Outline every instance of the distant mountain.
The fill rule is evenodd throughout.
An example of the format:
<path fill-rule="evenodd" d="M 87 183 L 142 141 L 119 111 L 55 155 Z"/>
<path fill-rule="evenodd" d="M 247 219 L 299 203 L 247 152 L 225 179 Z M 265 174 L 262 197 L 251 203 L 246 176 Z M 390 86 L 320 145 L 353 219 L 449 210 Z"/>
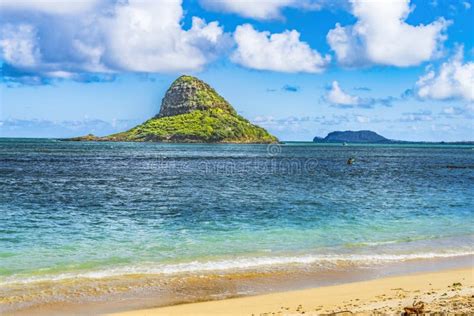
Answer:
<path fill-rule="evenodd" d="M 265 129 L 251 123 L 246 119 L 238 114 L 232 106 L 209 85 L 195 77 L 189 76 L 181 76 L 173 82 L 167 91 L 162 101 L 160 112 L 154 117 L 143 123 L 127 131 L 103 137 L 98 137 L 91 134 L 85 136 L 65 139 L 71 141 L 114 141 L 157 142 L 209 143 L 273 143 L 278 142 L 277 138 L 270 134 Z"/>
<path fill-rule="evenodd" d="M 350 143 L 389 143 L 394 142 L 372 131 L 366 130 L 362 130 L 360 131 L 335 131 L 330 133 L 324 138 L 319 137 L 315 137 L 312 141 L 319 143 L 341 143 L 345 142 Z"/>

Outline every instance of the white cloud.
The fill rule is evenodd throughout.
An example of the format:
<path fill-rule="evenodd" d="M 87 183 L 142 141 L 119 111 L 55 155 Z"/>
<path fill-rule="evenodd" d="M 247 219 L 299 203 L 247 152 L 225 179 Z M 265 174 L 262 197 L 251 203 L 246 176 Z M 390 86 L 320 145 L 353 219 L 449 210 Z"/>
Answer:
<path fill-rule="evenodd" d="M 474 117 L 474 103 L 469 103 L 462 106 L 452 106 L 444 107 L 440 113 L 441 116 L 448 118 L 463 118 L 472 120 Z"/>
<path fill-rule="evenodd" d="M 145 72 L 162 72 L 196 70 L 200 69 L 211 59 L 223 36 L 223 31 L 217 22 L 207 24 L 201 19 L 194 17 L 192 23 L 192 28 L 186 31 L 182 29 L 180 23 L 183 13 L 180 1 L 151 1 L 129 0 L 126 5 L 121 5 L 117 7 L 115 16 L 104 21 L 104 26 L 110 57 L 117 66 L 126 70 Z"/>
<path fill-rule="evenodd" d="M 333 81 L 330 90 L 328 90 L 327 95 L 326 93 L 325 99 L 329 102 L 335 105 L 350 106 L 354 106 L 360 103 L 360 98 L 356 96 L 353 96 L 347 93 L 343 90 L 342 90 L 337 81 Z"/>
<path fill-rule="evenodd" d="M 442 113 L 445 114 L 451 115 L 456 113 L 456 108 L 452 106 L 448 107 L 443 108 Z"/>
<path fill-rule="evenodd" d="M 12 1 L 2 2 L 4 7 L 8 7 L 9 13 L 1 13 L 4 23 L 0 22 L 0 58 L 20 73 L 27 71 L 30 78 L 34 73 L 44 77 L 65 78 L 72 78 L 81 73 L 111 73 L 124 71 L 139 72 L 176 72 L 200 70 L 229 45 L 230 38 L 216 22 L 207 23 L 199 18 L 193 16 L 191 29 L 186 30 L 182 28 L 183 11 L 180 0 L 158 0 L 154 1 L 134 0 L 115 2 L 103 0 L 72 1 L 70 11 L 55 6 L 59 1 L 24 1 L 16 3 Z M 102 9 L 90 10 L 97 7 Z"/>
<path fill-rule="evenodd" d="M 66 1 L 62 0 L 2 0 L 0 3 L 0 9 L 5 10 L 15 10 L 38 11 L 45 13 L 58 14 L 75 14 L 85 12 L 90 10 L 94 8 L 104 1 L 100 0 L 70 0 Z"/>
<path fill-rule="evenodd" d="M 249 68 L 261 70 L 267 70 L 283 72 L 299 72 L 318 73 L 323 71 L 330 60 L 329 56 L 322 57 L 317 51 L 312 49 L 307 43 L 300 40 L 300 34 L 295 30 L 272 34 L 269 32 L 258 32 L 249 24 L 245 24 L 237 27 L 234 36 L 237 47 L 236 51 L 232 54 L 232 60 L 241 65 Z"/>
<path fill-rule="evenodd" d="M 36 44 L 36 30 L 32 25 L 26 24 L 12 25 L 14 24 L 4 24 L 0 30 L 0 47 L 2 59 L 6 62 L 10 64 L 18 65 L 22 67 L 32 67 L 36 65 L 41 57 L 39 50 Z"/>
<path fill-rule="evenodd" d="M 369 117 L 361 115 L 355 115 L 355 120 L 359 123 L 369 123 L 371 121 Z"/>
<path fill-rule="evenodd" d="M 87 119 L 71 121 L 55 121 L 32 119 L 34 120 L 27 120 L 9 118 L 0 120 L 0 137 L 74 137 L 78 135 L 85 135 L 91 133 L 101 136 L 111 134 L 128 129 L 142 122 L 138 120 L 122 120 L 112 119 L 112 121 L 106 121 L 95 119 Z"/>
<path fill-rule="evenodd" d="M 463 63 L 463 53 L 461 47 L 454 56 L 449 60 L 443 63 L 437 71 L 432 69 L 432 66 L 424 75 L 420 77 L 416 84 L 417 94 L 420 98 L 427 99 L 443 100 L 456 99 L 462 99 L 468 101 L 474 101 L 474 62 L 469 62 Z"/>
<path fill-rule="evenodd" d="M 327 34 L 327 41 L 336 54 L 338 61 L 342 64 L 348 66 L 355 66 L 367 64 L 394 65 L 403 67 L 417 65 L 434 57 L 439 53 L 441 45 L 446 38 L 444 31 L 450 23 L 441 18 L 429 24 L 413 26 L 405 22 L 411 10 L 408 0 L 389 0 L 377 1 L 351 0 L 353 15 L 357 18 L 357 22 L 353 25 L 343 27 L 339 24 Z"/>
<path fill-rule="evenodd" d="M 431 111 L 427 110 L 419 110 L 421 111 L 414 112 L 410 112 L 402 113 L 402 115 L 399 119 L 400 122 L 415 122 L 432 121 L 435 119 L 434 118 Z"/>
<path fill-rule="evenodd" d="M 263 20 L 268 19 L 272 19 L 280 17 L 280 12 L 282 8 L 295 5 L 299 2 L 296 0 L 282 0 L 246 1 L 224 0 L 200 0 L 201 4 L 208 9 L 230 13 L 234 13 L 246 17 Z"/>
<path fill-rule="evenodd" d="M 348 93 L 342 89 L 337 81 L 333 81 L 330 87 L 327 91 L 323 98 L 323 99 L 331 104 L 331 105 L 342 108 L 351 108 L 355 107 L 364 108 L 372 108 L 376 105 L 381 105 L 387 107 L 391 107 L 394 101 L 400 100 L 399 98 L 391 96 L 381 97 L 361 97 L 354 95 Z"/>
<path fill-rule="evenodd" d="M 244 17 L 262 20 L 276 19 L 281 18 L 281 11 L 285 8 L 289 7 L 294 8 L 298 8 L 306 10 L 319 10 L 323 6 L 339 5 L 338 1 L 312 0 L 267 0 L 253 1 L 245 0 L 241 1 L 231 0 L 200 0 L 200 3 L 204 8 L 215 11 L 229 13 L 233 13 Z"/>

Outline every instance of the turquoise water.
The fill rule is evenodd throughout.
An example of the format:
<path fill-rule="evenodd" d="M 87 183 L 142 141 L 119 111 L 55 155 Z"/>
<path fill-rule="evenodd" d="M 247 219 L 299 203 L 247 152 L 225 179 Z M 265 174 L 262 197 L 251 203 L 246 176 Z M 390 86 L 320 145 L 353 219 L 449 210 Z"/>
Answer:
<path fill-rule="evenodd" d="M 418 258 L 451 257 L 474 253 L 472 245 L 474 233 L 474 150 L 468 146 L 389 145 L 345 146 L 304 144 L 270 145 L 199 145 L 140 143 L 82 143 L 37 139 L 0 139 L 0 283 L 57 279 L 79 276 L 95 277 L 133 273 L 170 273 L 270 267 L 292 264 L 316 264 L 329 267 L 342 262 L 359 265 L 408 260 Z M 350 156 L 356 157 L 355 165 L 346 165 Z"/>

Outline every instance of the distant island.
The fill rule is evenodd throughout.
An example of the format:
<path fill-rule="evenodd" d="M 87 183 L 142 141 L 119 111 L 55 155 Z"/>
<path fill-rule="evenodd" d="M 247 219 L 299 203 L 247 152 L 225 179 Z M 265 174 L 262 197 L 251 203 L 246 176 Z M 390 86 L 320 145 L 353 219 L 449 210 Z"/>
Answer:
<path fill-rule="evenodd" d="M 154 117 L 143 123 L 127 131 L 102 137 L 90 134 L 85 136 L 63 139 L 69 141 L 120 141 L 153 142 L 196 143 L 273 143 L 278 142 L 277 138 L 269 133 L 263 128 L 253 124 L 238 114 L 232 106 L 209 85 L 195 77 L 184 75 L 175 80 L 167 91 L 163 99 L 159 113 Z"/>
<path fill-rule="evenodd" d="M 329 133 L 325 138 L 319 137 L 314 137 L 313 142 L 318 143 L 340 143 L 379 144 L 456 144 L 460 145 L 465 144 L 472 145 L 474 142 L 472 141 L 446 142 L 420 142 L 408 141 L 396 140 L 388 139 L 380 135 L 373 131 L 367 130 L 362 130 L 358 131 L 336 131 Z"/>
<path fill-rule="evenodd" d="M 380 135 L 375 132 L 367 130 L 362 130 L 360 131 L 336 131 L 329 133 L 325 138 L 315 137 L 312 141 L 319 143 L 341 143 L 345 142 L 356 143 L 379 143 L 390 142 L 392 141 Z"/>

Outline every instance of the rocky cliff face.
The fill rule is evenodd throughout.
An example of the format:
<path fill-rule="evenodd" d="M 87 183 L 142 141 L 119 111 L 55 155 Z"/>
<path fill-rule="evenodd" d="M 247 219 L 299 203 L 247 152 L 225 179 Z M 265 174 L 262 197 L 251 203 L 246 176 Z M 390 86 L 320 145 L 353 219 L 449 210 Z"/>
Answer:
<path fill-rule="evenodd" d="M 173 116 L 192 112 L 196 110 L 206 110 L 214 108 L 219 108 L 230 113 L 235 113 L 235 111 L 227 101 L 223 98 L 211 87 L 206 83 L 192 76 L 181 76 L 173 82 L 163 98 L 160 111 L 157 117 L 162 117 Z"/>
<path fill-rule="evenodd" d="M 269 143 L 278 142 L 278 139 L 262 128 L 253 124 L 238 114 L 228 102 L 206 83 L 192 76 L 182 76 L 173 82 L 163 98 L 160 112 L 153 118 L 127 131 L 103 137 L 98 137 L 91 135 L 69 139 L 76 141 L 141 141 L 174 142 L 219 143 Z"/>

